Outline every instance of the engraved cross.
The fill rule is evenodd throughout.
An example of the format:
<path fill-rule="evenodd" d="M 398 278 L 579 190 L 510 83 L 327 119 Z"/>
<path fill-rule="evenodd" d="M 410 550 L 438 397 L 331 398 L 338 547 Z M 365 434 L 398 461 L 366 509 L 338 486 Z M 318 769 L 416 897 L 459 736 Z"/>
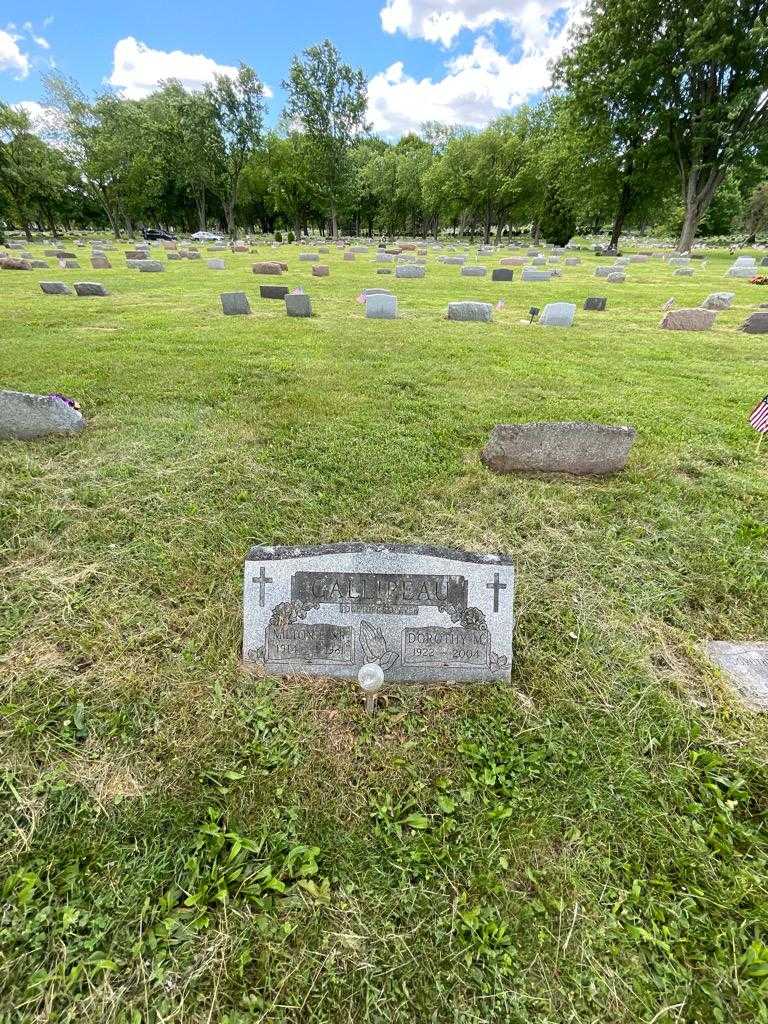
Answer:
<path fill-rule="evenodd" d="M 508 585 L 500 582 L 499 578 L 499 574 L 498 572 L 494 574 L 494 582 L 486 585 L 486 589 L 493 589 L 494 593 L 494 605 L 493 612 L 499 612 L 499 594 L 501 590 L 507 589 Z"/>
<path fill-rule="evenodd" d="M 272 583 L 273 579 L 266 576 L 263 565 L 260 569 L 260 573 L 259 577 L 253 577 L 253 582 L 259 584 L 259 603 L 260 607 L 264 607 L 265 603 L 265 589 L 267 585 Z"/>

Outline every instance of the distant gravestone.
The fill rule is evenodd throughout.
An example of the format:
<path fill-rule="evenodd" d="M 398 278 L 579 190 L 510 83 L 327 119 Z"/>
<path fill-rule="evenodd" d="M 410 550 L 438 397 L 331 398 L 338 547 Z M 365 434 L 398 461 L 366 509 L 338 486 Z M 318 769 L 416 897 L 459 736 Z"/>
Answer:
<path fill-rule="evenodd" d="M 142 249 L 137 249 L 133 250 L 126 250 L 125 255 L 125 259 L 138 260 L 143 260 L 148 258 L 148 254 L 146 250 Z"/>
<path fill-rule="evenodd" d="M 678 267 L 674 272 L 673 276 L 694 276 L 694 269 L 689 267 Z"/>
<path fill-rule="evenodd" d="M 595 268 L 594 275 L 596 277 L 602 278 L 606 278 L 613 272 L 611 267 L 603 266 L 599 266 Z"/>
<path fill-rule="evenodd" d="M 382 269 L 377 269 L 377 275 L 391 275 L 392 271 L 390 269 L 380 268 Z"/>
<path fill-rule="evenodd" d="M 501 268 L 495 268 L 492 273 L 492 281 L 497 282 L 509 282 L 513 280 L 513 271 L 506 268 L 505 266 Z"/>
<path fill-rule="evenodd" d="M 355 261 L 356 257 L 355 252 L 345 252 L 343 255 L 343 261 Z"/>
<path fill-rule="evenodd" d="M 217 259 L 208 259 L 207 264 L 208 269 L 214 270 L 221 271 L 225 270 L 225 261 L 222 259 L 215 258 Z"/>
<path fill-rule="evenodd" d="M 64 282 L 40 282 L 40 287 L 44 294 L 55 295 L 66 295 L 71 294 L 71 290 Z"/>
<path fill-rule="evenodd" d="M 330 267 L 327 265 L 322 265 L 318 264 L 311 268 L 312 276 L 317 277 L 326 277 L 330 275 Z"/>
<path fill-rule="evenodd" d="M 252 272 L 257 275 L 271 275 L 278 276 L 282 274 L 283 270 L 281 263 L 277 262 L 260 262 L 252 264 Z"/>
<path fill-rule="evenodd" d="M 466 265 L 461 268 L 460 275 L 464 277 L 485 277 L 487 272 L 486 267 L 475 265 Z"/>
<path fill-rule="evenodd" d="M 552 279 L 553 272 L 549 270 L 539 270 L 534 268 L 526 267 L 522 271 L 521 280 L 524 282 L 548 282 Z"/>
<path fill-rule="evenodd" d="M 702 304 L 702 308 L 717 311 L 729 309 L 735 296 L 734 292 L 717 292 L 709 294 Z"/>
<path fill-rule="evenodd" d="M 728 271 L 726 276 L 733 278 L 751 279 L 756 274 L 756 268 L 752 266 L 732 266 Z"/>
<path fill-rule="evenodd" d="M 768 642 L 758 642 L 734 643 L 719 641 L 713 641 L 706 646 L 710 657 L 726 674 L 738 692 L 744 704 L 751 710 L 762 712 L 768 711 Z"/>
<path fill-rule="evenodd" d="M 760 264 L 761 267 L 768 267 L 768 256 L 764 256 L 761 261 Z"/>
<path fill-rule="evenodd" d="M 661 323 L 661 328 L 669 330 L 704 331 L 710 330 L 716 320 L 716 311 L 698 308 L 668 309 Z"/>
<path fill-rule="evenodd" d="M 738 268 L 743 267 L 753 269 L 756 265 L 756 258 L 752 257 L 743 256 L 737 258 L 732 266 Z"/>
<path fill-rule="evenodd" d="M 740 328 L 741 331 L 750 334 L 768 334 L 768 311 L 755 311 L 749 315 Z"/>
<path fill-rule="evenodd" d="M 29 262 L 32 269 L 46 269 L 49 267 L 49 263 L 44 260 L 33 259 Z"/>
<path fill-rule="evenodd" d="M 574 303 L 560 302 L 546 304 L 539 319 L 539 323 L 544 326 L 550 326 L 569 327 L 572 325 L 576 311 L 576 307 Z"/>
<path fill-rule="evenodd" d="M 425 277 L 425 268 L 421 266 L 411 265 L 399 265 L 395 271 L 395 277 L 401 279 L 420 279 Z"/>
<path fill-rule="evenodd" d="M 508 266 L 524 266 L 526 262 L 525 258 L 519 257 L 508 257 L 500 259 L 500 264 L 505 267 Z"/>
<path fill-rule="evenodd" d="M 142 261 L 139 261 L 138 266 L 139 271 L 145 273 L 156 273 L 165 272 L 165 265 L 159 261 L 151 260 L 146 260 Z"/>
<path fill-rule="evenodd" d="M 608 275 L 606 279 L 607 283 L 615 284 L 622 283 L 626 282 L 626 275 L 621 272 L 616 272 L 614 271 Z"/>
<path fill-rule="evenodd" d="M 481 455 L 482 461 L 495 472 L 506 473 L 521 471 L 583 475 L 603 475 L 623 470 L 636 435 L 634 428 L 623 426 L 612 426 L 583 422 L 533 422 L 517 424 L 502 424 L 495 426 Z"/>
<path fill-rule="evenodd" d="M 445 265 L 454 265 L 463 266 L 466 261 L 466 256 L 451 256 L 449 257 L 444 257 L 443 261 Z"/>
<path fill-rule="evenodd" d="M 61 269 L 80 269 L 79 262 L 75 259 L 63 259 L 59 261 L 59 265 Z"/>
<path fill-rule="evenodd" d="M 260 297 L 263 299 L 283 301 L 289 292 L 289 288 L 285 286 L 260 285 Z"/>
<path fill-rule="evenodd" d="M 25 259 L 12 257 L 5 257 L 0 260 L 0 268 L 3 270 L 12 270 L 27 271 L 32 269 L 31 261 Z"/>
<path fill-rule="evenodd" d="M 390 294 L 372 294 L 366 297 L 366 318 L 373 319 L 396 319 L 397 315 L 397 300 L 395 296 Z"/>
<path fill-rule="evenodd" d="M 251 310 L 247 295 L 243 292 L 221 293 L 220 298 L 224 315 L 245 315 L 250 314 Z"/>
<path fill-rule="evenodd" d="M 91 263 L 92 269 L 111 269 L 111 263 L 106 257 L 95 255 L 91 257 Z"/>
<path fill-rule="evenodd" d="M 87 423 L 82 414 L 61 397 L 52 395 L 43 396 L 7 390 L 1 390 L 0 395 L 0 440 L 32 440 L 52 435 L 69 436 L 81 432 Z"/>
<path fill-rule="evenodd" d="M 310 318 L 312 315 L 312 307 L 310 297 L 305 294 L 289 294 L 285 295 L 286 312 L 289 317 L 304 318 Z"/>
<path fill-rule="evenodd" d="M 471 553 L 434 547 L 352 543 L 308 547 L 253 547 L 247 556 L 244 578 L 244 631 L 243 660 L 275 675 L 302 674 L 356 679 L 362 665 L 379 665 L 389 683 L 474 682 L 509 681 L 511 673 L 514 578 L 512 560 L 504 555 Z"/>
<path fill-rule="evenodd" d="M 464 322 L 490 322 L 492 318 L 492 305 L 489 303 L 468 301 L 449 302 L 448 309 L 448 320 Z"/>
<path fill-rule="evenodd" d="M 104 297 L 109 295 L 109 293 L 103 284 L 95 282 L 75 282 L 74 288 L 77 295 L 81 297 Z"/>
<path fill-rule="evenodd" d="M 607 297 L 588 297 L 584 304 L 584 310 L 595 311 L 605 311 L 607 304 Z"/>

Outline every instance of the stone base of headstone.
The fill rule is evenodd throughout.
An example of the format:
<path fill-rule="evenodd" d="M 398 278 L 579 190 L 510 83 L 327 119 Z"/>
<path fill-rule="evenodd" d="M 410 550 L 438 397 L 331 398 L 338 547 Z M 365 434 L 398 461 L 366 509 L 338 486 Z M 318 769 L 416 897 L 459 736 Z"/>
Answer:
<path fill-rule="evenodd" d="M 624 469 L 636 434 L 635 428 L 624 426 L 611 426 L 585 422 L 567 422 L 536 422 L 516 424 L 500 424 L 495 427 L 481 455 L 482 461 L 492 470 L 499 473 L 523 472 L 562 473 L 577 475 L 604 475 L 618 472 Z"/>
<path fill-rule="evenodd" d="M 0 392 L 0 440 L 32 440 L 48 436 L 69 436 L 80 433 L 86 425 L 85 416 L 58 397 L 31 394 L 6 390 Z"/>

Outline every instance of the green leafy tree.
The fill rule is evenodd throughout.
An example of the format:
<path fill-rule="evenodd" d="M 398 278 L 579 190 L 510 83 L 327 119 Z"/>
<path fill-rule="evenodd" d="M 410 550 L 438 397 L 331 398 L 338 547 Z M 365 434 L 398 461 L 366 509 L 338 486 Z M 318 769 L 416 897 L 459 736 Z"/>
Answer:
<path fill-rule="evenodd" d="M 247 164 L 261 144 L 263 121 L 265 110 L 263 85 L 253 69 L 247 65 L 241 64 L 235 77 L 216 75 L 214 84 L 206 88 L 205 95 L 213 110 L 213 115 L 218 132 L 219 153 L 212 158 L 222 169 L 217 181 L 228 233 L 232 238 L 236 237 L 235 209 L 241 177 Z"/>
<path fill-rule="evenodd" d="M 366 79 L 363 71 L 344 63 L 338 50 L 328 39 L 310 48 L 292 60 L 288 78 L 282 85 L 289 92 L 284 117 L 297 130 L 305 134 L 314 151 L 313 157 L 324 198 L 327 203 L 334 237 L 338 237 L 338 210 L 353 175 L 348 154 L 355 138 L 368 130 L 365 118 L 367 107 Z"/>
<path fill-rule="evenodd" d="M 636 154 L 660 138 L 666 140 L 678 171 L 684 218 L 677 248 L 682 251 L 690 249 L 698 226 L 729 169 L 748 158 L 754 147 L 764 145 L 768 120 L 768 32 L 765 0 L 700 0 L 693 6 L 689 0 L 591 0 L 584 20 L 560 66 L 560 77 L 587 109 L 596 103 L 615 129 L 631 198 Z"/>

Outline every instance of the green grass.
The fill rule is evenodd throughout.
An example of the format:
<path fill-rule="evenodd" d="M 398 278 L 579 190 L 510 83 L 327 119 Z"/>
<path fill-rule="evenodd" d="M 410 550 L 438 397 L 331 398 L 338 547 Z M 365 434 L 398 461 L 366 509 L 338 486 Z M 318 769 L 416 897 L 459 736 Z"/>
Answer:
<path fill-rule="evenodd" d="M 705 639 L 766 639 L 768 477 L 745 416 L 768 389 L 768 339 L 735 329 L 768 291 L 723 276 L 730 259 L 722 252 L 692 279 L 675 278 L 661 262 L 631 267 L 625 286 L 593 278 L 594 256 L 548 285 L 460 279 L 458 268 L 431 264 L 425 282 L 379 278 L 365 256 L 350 265 L 331 253 L 332 277 L 315 280 L 290 248 L 285 283 L 310 291 L 317 317 L 289 321 L 280 302 L 261 302 L 250 268 L 255 257 L 226 255 L 226 272 L 178 261 L 159 276 L 119 270 L 0 272 L 0 386 L 77 396 L 91 423 L 78 439 L 0 445 L 0 1022 L 394 1024 L 768 1022 L 768 786 L 765 721 L 744 711 L 701 652 Z M 418 542 L 512 552 L 519 572 L 512 687 L 396 690 L 372 720 L 349 683 L 259 678 L 240 666 L 242 559 L 252 543 L 317 543 L 352 539 Z M 477 457 L 494 423 L 544 418 L 631 423 L 639 433 L 627 472 L 606 481 L 493 476 Z M 660 306 L 671 295 L 687 306 L 726 286 L 738 296 L 710 333 L 662 332 Z M 445 322 L 449 299 L 503 297 L 507 304 L 490 326 Z M 577 324 L 568 331 L 519 324 L 529 308 L 552 298 L 578 302 Z M 354 296 L 365 286 L 384 284 L 398 293 L 401 319 L 367 322 Z M 104 280 L 109 299 L 43 297 L 38 280 Z M 252 297 L 251 318 L 223 318 L 217 294 L 241 288 Z M 581 312 L 588 294 L 608 295 L 607 313 Z"/>

